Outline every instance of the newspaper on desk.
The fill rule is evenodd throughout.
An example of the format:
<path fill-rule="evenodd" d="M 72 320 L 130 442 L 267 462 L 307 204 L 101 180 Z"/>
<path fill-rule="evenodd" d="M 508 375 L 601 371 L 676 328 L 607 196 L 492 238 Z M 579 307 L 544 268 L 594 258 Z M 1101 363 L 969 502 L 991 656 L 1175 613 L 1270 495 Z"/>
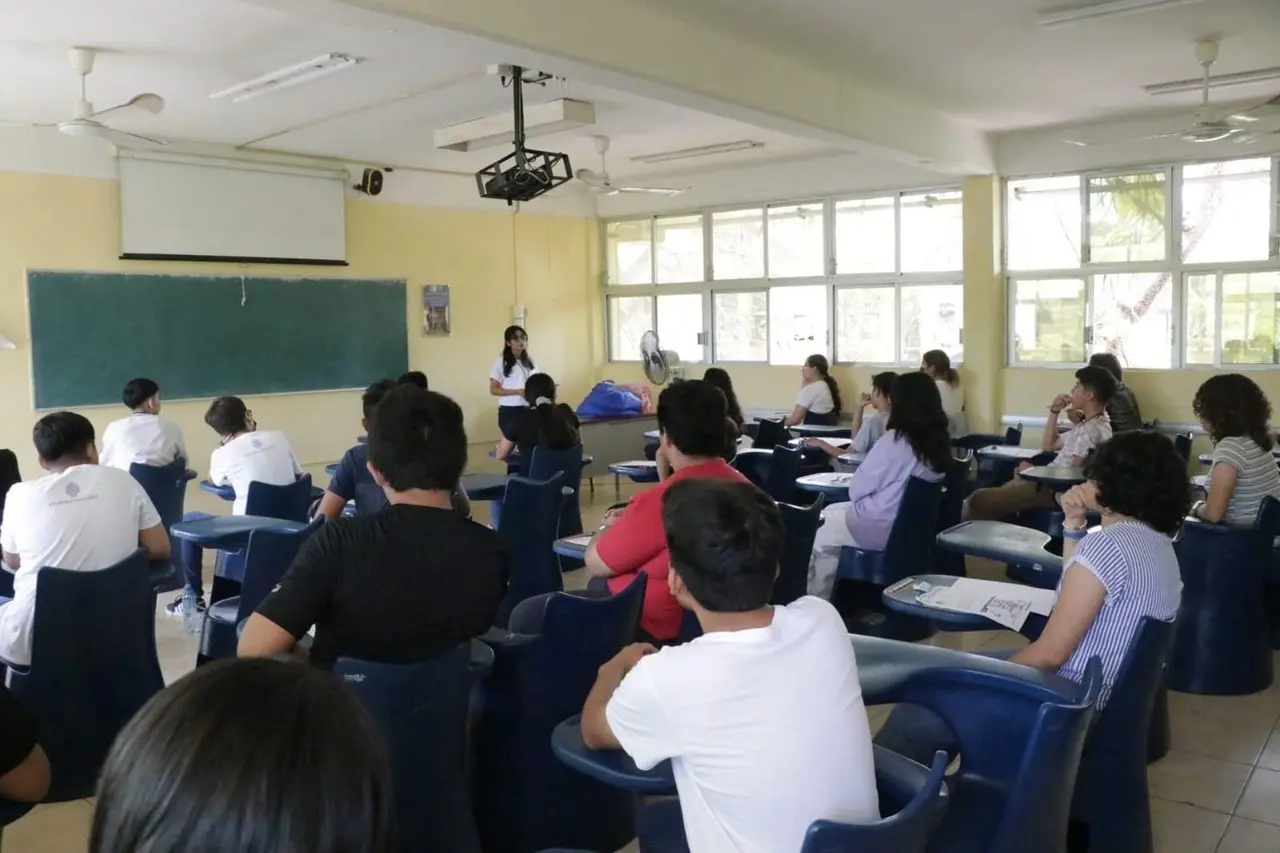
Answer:
<path fill-rule="evenodd" d="M 588 534 L 565 537 L 564 542 L 570 545 L 586 548 L 590 543 L 593 537 L 589 534 Z"/>
<path fill-rule="evenodd" d="M 1056 603 L 1056 592 L 1015 584 L 958 577 L 951 586 L 933 586 L 916 596 L 919 603 L 930 607 L 983 616 L 1010 630 L 1020 631 L 1030 613 L 1048 616 Z"/>

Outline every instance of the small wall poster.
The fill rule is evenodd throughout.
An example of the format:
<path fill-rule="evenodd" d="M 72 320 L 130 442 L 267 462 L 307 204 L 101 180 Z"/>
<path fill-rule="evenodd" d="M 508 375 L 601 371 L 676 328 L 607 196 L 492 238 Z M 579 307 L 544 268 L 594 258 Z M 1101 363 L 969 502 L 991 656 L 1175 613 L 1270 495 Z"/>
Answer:
<path fill-rule="evenodd" d="M 449 336 L 451 327 L 449 285 L 423 285 L 422 290 L 422 332 L 423 336 Z"/>

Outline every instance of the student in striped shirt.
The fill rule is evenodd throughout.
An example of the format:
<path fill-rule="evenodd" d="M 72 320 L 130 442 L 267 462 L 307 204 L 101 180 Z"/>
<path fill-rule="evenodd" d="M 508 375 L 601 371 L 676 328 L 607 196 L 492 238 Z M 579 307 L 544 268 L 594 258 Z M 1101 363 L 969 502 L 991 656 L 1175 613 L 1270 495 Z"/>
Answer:
<path fill-rule="evenodd" d="M 1193 506 L 1192 514 L 1207 522 L 1249 525 L 1254 523 L 1263 499 L 1269 496 L 1280 499 L 1280 475 L 1272 450 L 1274 443 L 1268 424 L 1271 408 L 1267 397 L 1252 380 L 1240 373 L 1215 375 L 1200 386 L 1193 401 L 1193 410 L 1214 443 L 1207 498 Z"/>
<path fill-rule="evenodd" d="M 1101 445 L 1086 469 L 1087 481 L 1064 494 L 1061 503 L 1064 514 L 1064 569 L 1054 609 L 1041 635 L 1008 660 L 1081 681 L 1089 658 L 1100 657 L 1104 687 L 1098 704 L 1107 703 L 1124 657 L 1144 617 L 1173 621 L 1179 608 L 1182 585 L 1172 539 L 1186 513 L 1189 500 L 1184 465 L 1167 436 L 1147 431 L 1128 431 Z M 944 722 L 930 711 L 914 706 L 897 706 L 874 741 L 878 744 L 922 763 L 930 760 L 937 749 L 956 752 L 956 742 Z M 1100 512 L 1101 528 L 1087 532 L 1086 512 Z"/>

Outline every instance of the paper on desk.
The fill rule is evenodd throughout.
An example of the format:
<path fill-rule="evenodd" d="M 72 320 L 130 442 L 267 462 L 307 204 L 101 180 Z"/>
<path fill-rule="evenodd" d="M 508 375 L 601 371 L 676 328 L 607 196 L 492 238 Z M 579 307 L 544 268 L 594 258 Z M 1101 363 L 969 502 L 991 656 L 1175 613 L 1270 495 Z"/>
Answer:
<path fill-rule="evenodd" d="M 1014 584 L 958 577 L 951 586 L 936 586 L 920 595 L 917 600 L 926 606 L 983 616 L 1011 630 L 1021 630 L 1030 612 L 1048 616 L 1056 603 L 1056 592 Z"/>
<path fill-rule="evenodd" d="M 592 539 L 592 535 L 580 535 L 567 537 L 563 540 L 570 545 L 585 547 L 589 545 Z"/>

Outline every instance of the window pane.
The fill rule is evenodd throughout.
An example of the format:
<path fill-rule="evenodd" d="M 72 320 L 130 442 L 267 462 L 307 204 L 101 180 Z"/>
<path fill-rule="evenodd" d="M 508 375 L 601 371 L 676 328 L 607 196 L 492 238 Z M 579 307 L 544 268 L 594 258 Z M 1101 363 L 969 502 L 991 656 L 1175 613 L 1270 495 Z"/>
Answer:
<path fill-rule="evenodd" d="M 918 364 L 923 353 L 932 349 L 942 349 L 948 353 L 953 364 L 963 361 L 962 331 L 963 327 L 963 286 L 959 284 L 904 286 L 901 291 L 902 311 L 902 348 L 900 359 L 903 363 Z"/>
<path fill-rule="evenodd" d="M 1184 261 L 1191 263 L 1260 260 L 1267 259 L 1269 251 L 1268 227 L 1271 184 L 1271 161 L 1267 158 L 1254 159 L 1186 166 L 1183 170 L 1182 199 L 1182 253 Z"/>
<path fill-rule="evenodd" d="M 963 244 L 961 192 L 944 192 L 942 193 L 905 195 L 901 196 L 901 272 L 956 271 L 963 269 Z"/>
<path fill-rule="evenodd" d="M 715 360 L 729 362 L 768 361 L 768 296 L 763 290 L 754 292 L 715 293 L 713 305 L 715 321 Z"/>
<path fill-rule="evenodd" d="M 1277 333 L 1280 329 L 1280 311 L 1276 310 L 1280 294 L 1280 272 L 1273 272 L 1225 274 L 1222 279 L 1222 363 L 1227 364 L 1280 364 L 1276 349 Z"/>
<path fill-rule="evenodd" d="M 842 362 L 863 362 L 889 364 L 896 363 L 896 329 L 895 312 L 896 292 L 893 287 L 843 288 L 836 291 L 836 360 Z"/>
<path fill-rule="evenodd" d="M 1154 274 L 1114 274 L 1095 277 L 1093 337 L 1092 352 L 1112 352 L 1124 367 L 1155 368 L 1168 368 L 1172 366 L 1173 313 L 1171 276 L 1167 273 Z"/>
<path fill-rule="evenodd" d="M 652 226 L 648 219 L 608 223 L 606 227 L 608 284 L 615 285 L 652 284 L 651 242 Z"/>
<path fill-rule="evenodd" d="M 712 259 L 713 277 L 718 280 L 743 279 L 756 279 L 764 277 L 764 213 L 762 209 L 751 209 L 712 213 Z"/>
<path fill-rule="evenodd" d="M 657 256 L 657 283 L 686 282 L 702 282 L 705 277 L 703 247 L 703 221 L 701 215 L 674 217 L 659 217 L 654 222 L 654 237 Z"/>
<path fill-rule="evenodd" d="M 614 361 L 640 361 L 640 341 L 645 332 L 654 329 L 653 301 L 649 296 L 643 297 L 617 297 L 609 299 L 610 358 Z"/>
<path fill-rule="evenodd" d="M 810 354 L 825 352 L 827 337 L 827 287 L 819 285 L 770 288 L 769 305 L 770 363 L 777 365 L 801 365 Z"/>
<path fill-rule="evenodd" d="M 838 274 L 895 272 L 895 262 L 896 214 L 895 197 L 839 201 L 835 205 L 835 251 Z"/>
<path fill-rule="evenodd" d="M 1015 362 L 1079 363 L 1085 360 L 1084 330 L 1085 298 L 1085 281 L 1077 279 L 1033 281 L 1023 280 L 1014 282 L 1013 341 Z"/>
<path fill-rule="evenodd" d="M 1095 263 L 1165 260 L 1166 208 L 1166 181 L 1163 171 L 1123 176 L 1089 178 L 1089 260 Z"/>
<path fill-rule="evenodd" d="M 824 249 L 824 221 L 823 204 L 814 204 L 768 208 L 768 277 L 775 278 L 821 276 L 826 272 Z"/>
<path fill-rule="evenodd" d="M 1008 260 L 1010 269 L 1074 269 L 1080 266 L 1081 208 L 1079 175 L 1049 178 L 1009 181 L 1007 186 Z"/>
<path fill-rule="evenodd" d="M 703 331 L 703 299 L 701 294 L 682 294 L 678 295 L 661 295 L 657 297 L 657 331 L 662 349 L 675 351 L 684 363 L 700 363 L 704 361 L 703 347 L 697 338 Z"/>
<path fill-rule="evenodd" d="M 1185 362 L 1189 365 L 1213 365 L 1216 336 L 1216 275 L 1187 275 L 1186 280 L 1186 290 Z"/>

